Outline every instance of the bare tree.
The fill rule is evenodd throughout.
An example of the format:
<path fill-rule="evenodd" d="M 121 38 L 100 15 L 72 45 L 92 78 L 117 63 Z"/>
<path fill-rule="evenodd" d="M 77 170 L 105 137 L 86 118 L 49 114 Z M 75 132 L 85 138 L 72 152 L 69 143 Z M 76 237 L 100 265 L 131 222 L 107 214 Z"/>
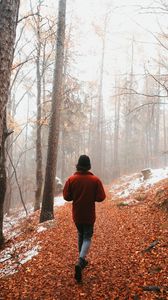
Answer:
<path fill-rule="evenodd" d="M 97 135 L 96 139 L 97 143 L 97 155 L 96 159 L 97 163 L 96 164 L 97 168 L 96 173 L 100 176 L 102 176 L 102 161 L 103 141 L 103 132 L 102 125 L 104 116 L 103 97 L 103 84 L 104 74 L 105 56 L 106 36 L 107 27 L 109 14 L 108 15 L 108 11 L 105 15 L 104 20 L 103 29 L 98 28 L 97 34 L 101 37 L 102 41 L 101 61 L 100 72 L 100 78 L 98 94 L 98 98 L 97 117 Z"/>
<path fill-rule="evenodd" d="M 42 48 L 41 37 L 41 32 L 40 28 L 41 24 L 40 25 L 41 18 L 40 14 L 41 2 L 39 1 L 37 9 L 38 13 L 37 17 L 37 21 L 35 18 L 36 26 L 37 46 L 36 53 L 37 51 L 36 58 L 36 66 L 37 86 L 37 125 L 36 131 L 37 129 L 36 144 L 36 185 L 35 200 L 34 211 L 40 209 L 41 196 L 42 190 L 43 179 L 42 168 L 42 152 L 41 131 L 41 84 L 42 86 L 41 81 L 42 76 L 41 75 L 40 64 L 41 46 Z"/>
<path fill-rule="evenodd" d="M 115 108 L 114 125 L 114 163 L 113 167 L 114 171 L 113 170 L 114 176 L 113 174 L 114 178 L 115 178 L 119 177 L 120 171 L 119 153 L 119 135 L 120 117 L 120 100 L 121 102 L 120 96 L 116 96 L 114 100 L 115 100 Z"/>
<path fill-rule="evenodd" d="M 52 99 L 51 116 L 49 129 L 48 146 L 47 158 L 46 169 L 45 180 L 42 206 L 40 218 L 40 223 L 50 219 L 54 218 L 53 206 L 54 194 L 54 186 L 55 180 L 57 159 L 58 149 L 59 129 L 60 125 L 60 111 L 62 95 L 62 85 L 63 71 L 64 51 L 65 29 L 66 2 L 66 0 L 60 0 L 59 3 L 58 21 L 57 36 L 57 46 L 53 84 Z"/>

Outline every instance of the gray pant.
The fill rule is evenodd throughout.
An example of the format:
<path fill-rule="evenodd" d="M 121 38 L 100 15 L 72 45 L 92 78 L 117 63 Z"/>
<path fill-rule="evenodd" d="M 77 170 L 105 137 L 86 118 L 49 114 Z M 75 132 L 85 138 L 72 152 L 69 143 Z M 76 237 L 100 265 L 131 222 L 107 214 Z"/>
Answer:
<path fill-rule="evenodd" d="M 94 225 L 92 224 L 76 224 L 76 226 L 78 230 L 78 242 L 79 256 L 84 259 L 88 253 L 90 247 L 91 241 L 91 239 L 93 235 L 93 231 Z"/>

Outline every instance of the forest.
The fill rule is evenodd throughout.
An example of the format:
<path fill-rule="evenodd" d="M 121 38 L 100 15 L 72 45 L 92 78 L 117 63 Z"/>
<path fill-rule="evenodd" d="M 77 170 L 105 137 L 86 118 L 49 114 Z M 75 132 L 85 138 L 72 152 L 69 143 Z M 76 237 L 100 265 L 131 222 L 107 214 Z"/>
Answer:
<path fill-rule="evenodd" d="M 168 177 L 168 67 L 167 63 L 168 47 L 168 29 L 167 25 L 168 5 L 166 0 L 56 0 L 0 0 L 0 269 L 0 299 L 59 299 L 63 300 L 70 299 L 167 299 L 168 291 L 166 262 L 168 253 L 167 249 Z M 75 259 L 76 233 L 71 220 L 71 205 L 63 200 L 62 191 L 67 178 L 75 172 L 78 159 L 82 154 L 89 155 L 91 162 L 91 171 L 103 181 L 107 201 L 97 205 L 98 217 L 93 245 L 90 256 L 92 261 L 96 260 L 97 264 L 91 263 L 86 272 L 86 285 L 82 287 L 74 285 L 72 272 Z M 29 261 L 22 262 L 20 248 L 28 249 L 29 239 L 35 253 Z M 6 262 L 11 271 L 15 263 L 17 271 L 5 274 Z M 46 278 L 42 265 L 46 267 Z M 63 256 L 64 247 L 68 254 Z M 72 231 L 72 241 L 68 230 Z M 45 282 L 50 282 L 48 288 Z"/>

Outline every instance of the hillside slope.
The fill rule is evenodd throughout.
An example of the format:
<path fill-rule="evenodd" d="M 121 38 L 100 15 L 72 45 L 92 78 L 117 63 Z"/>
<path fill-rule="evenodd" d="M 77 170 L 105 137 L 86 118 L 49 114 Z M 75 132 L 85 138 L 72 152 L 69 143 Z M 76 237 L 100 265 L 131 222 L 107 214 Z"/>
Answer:
<path fill-rule="evenodd" d="M 0 267 L 2 268 L 0 282 L 0 299 L 6 300 L 11 299 L 35 300 L 36 299 L 43 300 L 59 299 L 63 300 L 70 299 L 74 300 L 79 299 L 149 299 L 168 299 L 168 270 L 167 266 L 168 258 L 168 215 L 166 209 L 168 194 L 168 187 L 167 180 L 162 180 L 145 191 L 145 197 L 132 205 L 126 206 L 120 205 L 121 200 L 115 197 L 116 201 L 112 201 L 108 199 L 102 203 L 97 204 L 97 219 L 95 227 L 95 233 L 89 257 L 89 265 L 85 270 L 83 276 L 83 284 L 79 285 L 74 281 L 74 265 L 77 259 L 77 239 L 76 230 L 71 218 L 71 203 L 55 209 L 55 220 L 39 226 L 38 223 L 38 213 L 33 214 L 19 225 L 20 234 L 15 237 L 10 238 L 1 253 L 2 258 L 7 248 L 13 247 L 13 254 L 8 257 L 5 261 L 0 260 Z M 21 259 L 24 252 L 33 249 L 38 253 L 27 262 Z M 15 264 L 15 270 L 12 275 L 3 273 L 5 266 L 10 266 L 12 259 Z"/>

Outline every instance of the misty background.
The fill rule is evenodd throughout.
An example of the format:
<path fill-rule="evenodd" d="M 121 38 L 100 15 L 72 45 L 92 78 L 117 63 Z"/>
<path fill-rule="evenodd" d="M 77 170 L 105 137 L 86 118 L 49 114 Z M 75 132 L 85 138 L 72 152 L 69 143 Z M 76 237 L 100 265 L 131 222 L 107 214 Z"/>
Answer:
<path fill-rule="evenodd" d="M 63 99 L 60 112 L 61 118 L 59 137 L 59 148 L 56 175 L 64 183 L 65 179 L 75 171 L 75 166 L 80 155 L 85 154 L 90 156 L 92 164 L 92 171 L 102 179 L 104 183 L 108 184 L 113 180 L 124 174 L 129 174 L 145 168 L 167 167 L 168 153 L 167 145 L 168 139 L 167 72 L 168 30 L 166 20 L 168 9 L 166 1 L 132 1 L 68 0 L 67 5 L 63 76 Z M 8 182 L 8 190 L 6 196 L 6 211 L 10 208 L 12 194 L 12 206 L 20 205 L 18 183 L 25 203 L 34 202 L 36 186 L 36 129 L 40 126 L 42 133 L 42 158 L 43 178 L 45 171 L 48 135 L 56 44 L 58 1 L 47 1 L 33 0 L 21 2 L 20 13 L 16 40 L 10 92 L 10 98 L 8 104 L 8 127 L 14 130 L 14 134 L 7 141 L 8 151 L 11 159 L 7 161 Z M 40 107 L 40 116 L 36 117 Z M 37 101 L 40 97 L 40 106 Z"/>

